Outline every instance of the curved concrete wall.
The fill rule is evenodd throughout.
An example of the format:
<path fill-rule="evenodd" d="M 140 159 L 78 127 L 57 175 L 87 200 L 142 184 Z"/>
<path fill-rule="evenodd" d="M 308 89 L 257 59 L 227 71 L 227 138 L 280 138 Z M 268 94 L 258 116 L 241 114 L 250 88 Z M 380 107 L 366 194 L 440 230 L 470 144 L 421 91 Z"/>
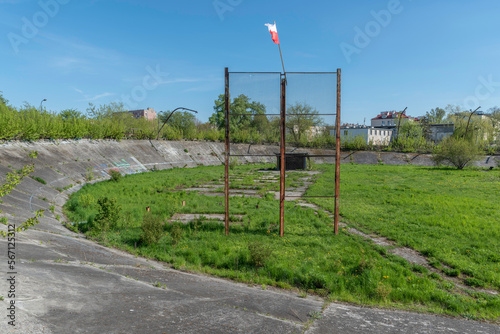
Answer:
<path fill-rule="evenodd" d="M 81 140 L 79 141 L 44 141 L 32 143 L 22 142 L 5 143 L 0 145 L 0 177 L 4 178 L 6 173 L 20 168 L 31 161 L 28 156 L 29 151 L 38 151 L 38 157 L 35 161 L 36 167 L 34 175 L 46 181 L 46 185 L 27 177 L 10 195 L 3 197 L 0 209 L 6 214 L 10 221 L 19 222 L 24 221 L 35 210 L 46 209 L 46 216 L 39 227 L 50 230 L 58 230 L 62 227 L 55 220 L 56 215 L 62 216 L 61 207 L 67 199 L 68 194 L 79 189 L 88 179 L 87 174 L 93 173 L 95 182 L 109 177 L 108 173 L 110 169 L 117 169 L 126 174 L 145 172 L 149 170 L 188 167 L 194 167 L 202 165 L 223 165 L 225 145 L 219 142 L 152 141 L 144 140 L 104 141 Z M 429 155 L 391 153 L 387 152 L 343 152 L 341 163 L 375 164 L 380 163 L 395 165 L 413 164 L 418 165 L 432 165 Z M 262 155 L 240 157 L 236 158 L 242 163 L 276 162 L 275 154 L 279 152 L 279 146 L 250 145 L 246 144 L 231 144 L 231 153 L 237 155 Z M 334 151 L 313 149 L 309 150 L 291 148 L 287 151 L 334 155 Z M 488 158 L 478 163 L 479 166 L 495 166 L 494 159 Z M 316 162 L 334 163 L 334 157 L 315 158 Z M 51 205 L 55 205 L 55 212 L 51 213 L 48 209 Z"/>

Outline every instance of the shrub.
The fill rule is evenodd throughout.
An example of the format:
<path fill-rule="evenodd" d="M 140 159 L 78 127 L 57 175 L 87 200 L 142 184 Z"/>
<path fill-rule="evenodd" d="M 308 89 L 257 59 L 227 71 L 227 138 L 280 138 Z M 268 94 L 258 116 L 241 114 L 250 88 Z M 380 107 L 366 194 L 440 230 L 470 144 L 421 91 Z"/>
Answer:
<path fill-rule="evenodd" d="M 172 228 L 171 229 L 171 242 L 173 254 L 173 263 L 175 263 L 175 250 L 178 244 L 182 238 L 183 234 L 183 232 L 182 227 L 178 224 L 173 224 Z"/>
<path fill-rule="evenodd" d="M 93 206 L 95 203 L 95 197 L 90 194 L 83 194 L 78 198 L 78 202 L 83 208 L 87 208 Z"/>
<path fill-rule="evenodd" d="M 117 224 L 120 217 L 121 206 L 117 202 L 115 198 L 102 197 L 98 199 L 97 203 L 99 207 L 98 212 L 92 224 L 92 230 L 96 232 L 105 232 L 111 228 L 114 228 Z"/>
<path fill-rule="evenodd" d="M 163 224 L 159 216 L 155 216 L 150 212 L 148 212 L 144 215 L 141 227 L 142 232 L 141 237 L 141 241 L 149 245 L 156 243 L 160 240 L 163 234 Z"/>
<path fill-rule="evenodd" d="M 486 285 L 485 282 L 482 281 L 478 279 L 474 278 L 466 278 L 464 281 L 465 284 L 472 287 L 484 287 Z"/>
<path fill-rule="evenodd" d="M 442 268 L 443 272 L 448 276 L 453 277 L 458 277 L 460 274 L 460 270 L 456 269 Z"/>
<path fill-rule="evenodd" d="M 37 181 L 45 185 L 48 183 L 43 179 L 39 177 L 35 176 L 32 177 L 32 178 Z"/>
<path fill-rule="evenodd" d="M 171 243 L 173 247 L 176 247 L 182 238 L 183 232 L 182 227 L 178 224 L 174 224 L 171 229 Z"/>
<path fill-rule="evenodd" d="M 435 273 L 432 273 L 428 276 L 431 278 L 441 281 L 442 279 L 442 278 L 439 274 Z"/>
<path fill-rule="evenodd" d="M 254 241 L 248 245 L 248 248 L 250 252 L 250 261 L 257 267 L 263 266 L 272 253 L 272 249 L 267 245 L 263 243 L 258 241 Z"/>
<path fill-rule="evenodd" d="M 117 182 L 121 179 L 122 175 L 119 171 L 115 170 L 110 170 L 109 173 L 110 176 L 112 181 Z"/>
<path fill-rule="evenodd" d="M 480 158 L 481 152 L 479 146 L 471 141 L 465 139 L 450 137 L 448 137 L 435 149 L 432 155 L 432 160 L 437 164 L 441 164 L 452 165 L 458 169 L 462 169 Z"/>
<path fill-rule="evenodd" d="M 380 282 L 377 286 L 375 290 L 375 294 L 377 298 L 384 300 L 389 296 L 392 291 L 392 287 L 388 284 L 384 284 Z"/>

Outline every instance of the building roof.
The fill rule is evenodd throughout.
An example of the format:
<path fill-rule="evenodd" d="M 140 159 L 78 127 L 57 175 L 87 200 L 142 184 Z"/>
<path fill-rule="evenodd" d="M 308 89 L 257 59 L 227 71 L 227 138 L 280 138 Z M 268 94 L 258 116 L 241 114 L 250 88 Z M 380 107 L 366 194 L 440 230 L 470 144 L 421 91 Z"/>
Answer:
<path fill-rule="evenodd" d="M 383 112 L 376 116 L 377 117 L 372 118 L 372 120 L 383 119 L 397 119 L 401 113 L 402 112 L 390 111 L 385 111 L 387 112 Z M 414 119 L 411 117 L 403 114 L 401 117 L 403 118 Z"/>

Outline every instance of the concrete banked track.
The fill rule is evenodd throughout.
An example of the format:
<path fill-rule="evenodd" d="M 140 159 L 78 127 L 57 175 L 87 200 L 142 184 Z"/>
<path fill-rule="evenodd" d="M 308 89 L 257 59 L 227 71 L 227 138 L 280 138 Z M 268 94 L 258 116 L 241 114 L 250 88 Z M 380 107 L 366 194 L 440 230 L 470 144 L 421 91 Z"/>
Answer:
<path fill-rule="evenodd" d="M 144 141 L 83 141 L 71 142 L 7 143 L 0 145 L 0 177 L 30 162 L 28 152 L 34 150 L 39 152 L 34 175 L 46 181 L 46 185 L 28 177 L 9 195 L 3 198 L 0 208 L 12 223 L 21 223 L 39 209 L 46 209 L 46 216 L 34 228 L 16 235 L 15 255 L 16 259 L 15 275 L 9 275 L 7 240 L 0 239 L 1 278 L 0 295 L 5 297 L 0 303 L 0 333 L 303 333 L 455 333 L 500 333 L 500 327 L 472 321 L 395 311 L 370 309 L 332 303 L 323 309 L 324 301 L 315 297 L 299 298 L 296 294 L 274 290 L 265 290 L 224 280 L 180 272 L 167 268 L 161 263 L 132 256 L 126 253 L 103 247 L 65 229 L 56 218 L 56 214 L 62 217 L 62 207 L 70 193 L 79 189 L 86 180 L 86 174 L 91 167 L 96 178 L 108 178 L 108 169 L 117 168 L 126 173 L 146 172 L 152 169 L 206 165 L 218 165 L 222 163 L 224 148 L 223 143 Z M 352 155 L 343 153 L 342 162 L 401 164 L 430 164 L 429 157 L 418 155 L 402 155 L 359 152 Z M 232 154 L 274 154 L 280 150 L 275 146 L 232 145 Z M 10 276 L 15 276 L 15 327 L 8 325 Z M 271 158 L 250 157 L 241 162 L 275 161 Z M 156 282 L 165 285 L 165 290 L 152 285 Z M 49 211 L 50 204 L 55 206 L 54 214 Z M 6 230 L 8 226 L 0 225 L 1 230 Z M 489 165 L 490 161 L 484 161 L 481 165 Z"/>

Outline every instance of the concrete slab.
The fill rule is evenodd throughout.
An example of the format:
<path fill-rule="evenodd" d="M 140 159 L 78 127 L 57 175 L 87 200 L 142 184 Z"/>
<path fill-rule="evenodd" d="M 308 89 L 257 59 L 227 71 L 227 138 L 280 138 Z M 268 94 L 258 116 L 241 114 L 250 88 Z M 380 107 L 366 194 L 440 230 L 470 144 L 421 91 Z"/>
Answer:
<path fill-rule="evenodd" d="M 173 215 L 169 221 L 172 222 L 179 221 L 177 222 L 187 223 L 198 219 L 203 216 L 204 217 L 209 220 L 215 220 L 224 221 L 225 219 L 225 214 L 183 214 L 177 213 Z M 244 216 L 242 215 L 230 215 L 239 219 L 240 221 Z"/>
<path fill-rule="evenodd" d="M 332 304 L 322 314 L 323 318 L 315 322 L 311 328 L 304 333 L 309 334 L 363 334 L 368 333 L 379 334 L 445 334 L 449 333 L 472 334 L 500 334 L 500 327 L 498 326 L 471 321 L 420 314 L 399 311 L 371 309 L 337 304 Z"/>

